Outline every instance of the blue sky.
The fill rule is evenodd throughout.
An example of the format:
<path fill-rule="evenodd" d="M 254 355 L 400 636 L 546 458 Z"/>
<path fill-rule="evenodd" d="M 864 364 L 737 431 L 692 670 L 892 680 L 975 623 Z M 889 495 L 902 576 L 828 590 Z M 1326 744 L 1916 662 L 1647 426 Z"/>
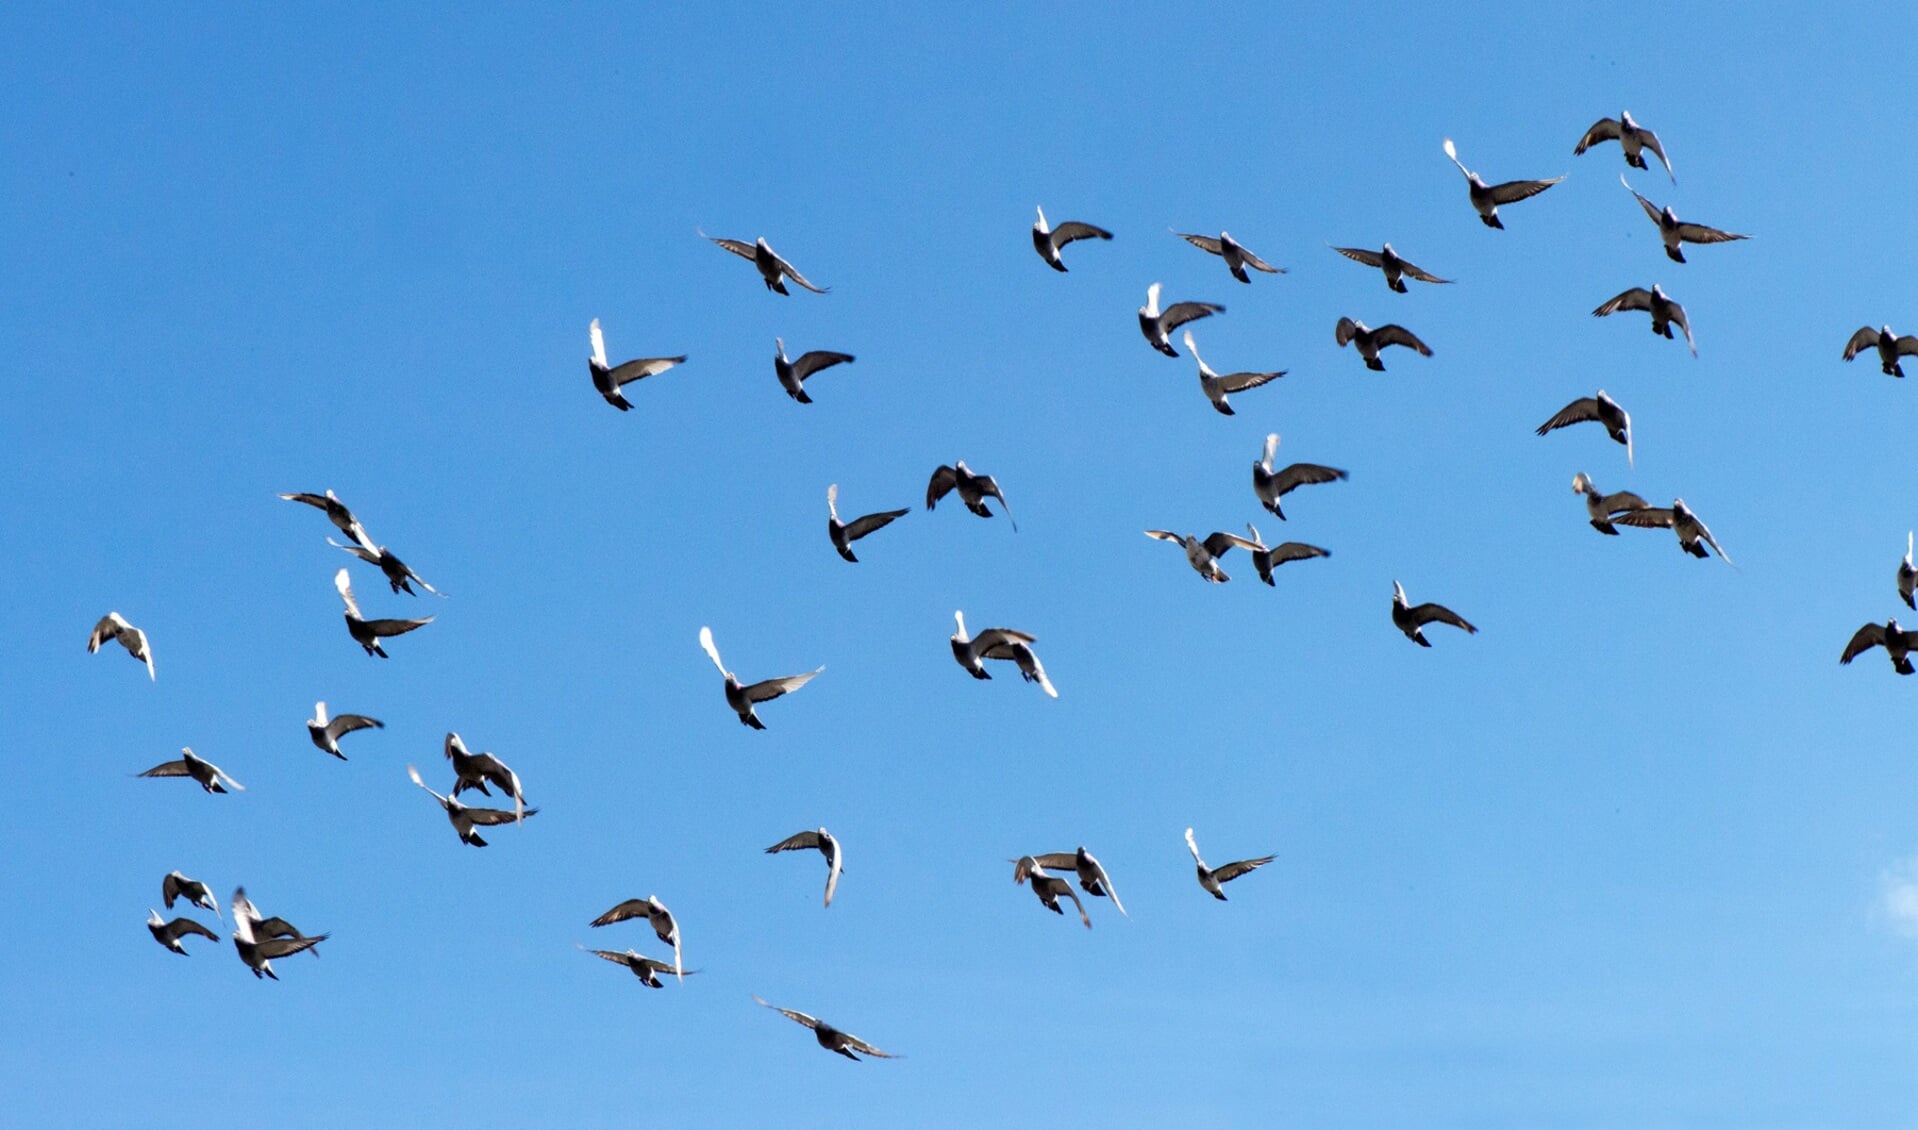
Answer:
<path fill-rule="evenodd" d="M 0 844 L 14 921 L 1 977 L 0 1091 L 30 1124 L 198 1123 L 223 1102 L 292 1124 L 1050 1125 L 1883 1126 L 1918 1124 L 1918 825 L 1905 684 L 1876 652 L 1846 669 L 1834 661 L 1857 626 L 1901 612 L 1891 580 L 1914 509 L 1904 423 L 1915 390 L 1839 353 L 1859 324 L 1914 329 L 1905 77 L 1859 44 L 1909 39 L 1911 13 L 1843 8 L 1714 21 L 1647 5 L 1430 11 L 1295 4 L 1088 18 L 1081 8 L 971 7 L 952 15 L 714 4 L 680 16 L 616 8 L 474 14 L 118 8 L 85 19 L 31 4 L 2 14 L 7 478 L 14 578 L 0 727 L 16 791 Z M 258 985 L 222 941 L 171 957 L 140 926 L 174 867 L 333 939 Z M 512 764 L 541 815 L 466 849 L 404 767 L 446 788 L 445 731 Z M 1623 109 L 1661 135 L 1679 179 L 1631 171 L 1639 192 L 1752 239 L 1666 261 L 1609 145 L 1572 157 L 1584 128 Z M 1021 525 L 920 508 L 839 560 L 823 531 L 829 482 L 849 514 L 917 504 L 932 467 L 959 459 L 1000 479 Z M 1213 414 L 1191 367 L 1148 350 L 1132 317 L 1149 283 L 1229 309 L 1193 329 L 1215 368 L 1290 370 Z M 1662 504 L 1683 495 L 1740 565 L 1690 560 L 1662 530 L 1598 537 L 1568 485 L 1577 471 Z M 1210 587 L 1143 529 L 1238 530 L 1247 522 L 1334 555 Z M 1005 861 L 1084 842 L 1110 867 L 1132 919 L 1098 902 L 1092 932 L 1042 911 Z M 677 913 L 694 977 L 655 993 L 572 945 L 659 951 L 643 925 L 586 928 L 609 905 L 655 893 Z M 404 598 L 328 545 L 325 519 L 274 494 L 331 488 L 449 600 Z M 1032 632 L 1061 697 L 964 676 L 946 649 L 953 615 Z M 1284 524 L 1258 511 L 1246 470 L 1270 430 L 1291 459 L 1349 468 L 1352 480 L 1291 495 Z M 588 383 L 586 324 L 598 317 L 614 358 L 689 353 L 615 413 Z M 702 624 L 745 679 L 827 668 L 743 729 L 695 641 Z M 330 577 L 346 563 L 369 616 L 438 615 L 371 661 L 345 635 Z M 1594 305 L 1655 281 L 1687 306 L 1700 357 Z M 831 295 L 780 298 L 694 230 L 769 242 Z M 1592 425 L 1535 438 L 1538 422 L 1603 386 L 1634 413 L 1637 468 Z M 1489 179 L 1569 177 L 1482 228 L 1440 140 Z M 1456 284 L 1400 294 L 1325 247 L 1386 242 Z M 1393 579 L 1479 625 L 1414 649 L 1387 618 Z M 1339 315 L 1411 327 L 1436 356 L 1391 352 L 1377 375 L 1331 337 Z M 907 1059 L 852 1066 L 749 997 L 809 1011 Z M 1289 273 L 1242 286 L 1166 228 L 1232 234 Z M 237 797 L 129 777 L 187 744 L 249 786 Z M 858 355 L 789 402 L 771 374 L 773 338 Z M 1114 231 L 1048 271 L 1028 243 L 1034 205 Z M 763 846 L 822 823 L 845 843 L 848 870 L 829 911 L 817 857 L 764 857 Z M 108 608 L 150 633 L 160 676 L 80 645 Z M 325 758 L 301 730 L 315 699 L 387 722 Z M 1186 825 L 1213 861 L 1277 854 L 1216 904 L 1192 880 Z"/>

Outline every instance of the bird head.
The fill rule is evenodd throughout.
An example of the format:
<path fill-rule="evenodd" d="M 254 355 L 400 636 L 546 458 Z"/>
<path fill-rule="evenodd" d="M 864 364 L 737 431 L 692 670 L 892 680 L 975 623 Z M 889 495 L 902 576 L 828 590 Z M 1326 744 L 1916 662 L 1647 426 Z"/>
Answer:
<path fill-rule="evenodd" d="M 1398 606 L 1406 606 L 1408 602 L 1402 587 L 1400 583 L 1395 580 L 1393 583 L 1394 591 L 1394 603 Z"/>
<path fill-rule="evenodd" d="M 1159 297 L 1162 287 L 1161 283 L 1155 282 L 1149 286 L 1147 291 L 1148 299 L 1146 305 L 1139 310 L 1145 316 L 1155 318 L 1159 315 Z"/>
<path fill-rule="evenodd" d="M 1038 206 L 1037 211 L 1038 219 L 1034 226 L 1034 230 L 1042 234 L 1048 233 L 1050 229 L 1042 208 Z"/>
<path fill-rule="evenodd" d="M 1572 489 L 1577 493 L 1595 493 L 1595 488 L 1593 482 L 1585 472 L 1578 472 L 1572 481 Z"/>
<path fill-rule="evenodd" d="M 957 628 L 957 632 L 952 638 L 954 642 L 965 643 L 970 640 L 964 623 L 962 611 L 956 610 L 954 615 Z"/>

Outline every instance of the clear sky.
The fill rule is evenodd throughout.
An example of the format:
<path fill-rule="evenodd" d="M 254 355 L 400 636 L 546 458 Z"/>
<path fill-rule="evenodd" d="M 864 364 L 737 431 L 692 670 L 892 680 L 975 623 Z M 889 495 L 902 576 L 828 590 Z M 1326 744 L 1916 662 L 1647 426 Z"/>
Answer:
<path fill-rule="evenodd" d="M 465 11 L 134 5 L 87 15 L 33 3 L 0 12 L 6 524 L 11 563 L 0 732 L 13 792 L 0 843 L 10 925 L 0 972 L 0 1093 L 20 1125 L 197 1125 L 237 1110 L 284 1125 L 1812 1127 L 1918 1126 L 1918 781 L 1907 682 L 1878 653 L 1835 662 L 1858 625 L 1901 613 L 1892 576 L 1917 515 L 1908 438 L 1917 386 L 1838 356 L 1860 324 L 1915 330 L 1908 9 L 1822 5 L 1775 18 L 1761 9 L 1252 5 L 1144 10 L 707 5 Z M 258 984 L 223 940 L 167 955 L 140 925 L 172 868 L 333 939 Z M 465 848 L 404 767 L 447 789 L 446 731 L 512 764 L 540 815 Z M 1192 328 L 1215 368 L 1290 370 L 1214 414 L 1191 365 L 1147 349 L 1133 315 L 1149 283 L 1229 309 Z M 1576 471 L 1663 505 L 1684 496 L 1739 565 L 1689 559 L 1665 530 L 1599 537 L 1569 485 Z M 1110 869 L 1132 917 L 1096 899 L 1089 933 L 1012 884 L 1009 858 L 1086 844 Z M 655 894 L 677 913 L 694 976 L 655 993 L 573 944 L 661 952 L 643 923 L 588 929 L 616 901 Z M 1215 587 L 1142 529 L 1241 530 L 1329 547 L 1264 587 L 1236 550 Z M 333 528 L 276 493 L 329 488 L 449 599 L 401 597 L 324 541 Z M 1004 671 L 976 683 L 949 656 L 952 611 L 1036 634 L 1058 701 Z M 1351 481 L 1292 494 L 1284 524 L 1258 510 L 1247 472 L 1269 430 L 1292 459 L 1349 468 Z M 999 478 L 1021 526 L 917 507 L 932 468 L 960 459 Z M 748 681 L 826 666 L 819 679 L 740 727 L 696 641 L 702 624 Z M 593 393 L 584 362 L 593 317 L 615 358 L 689 353 L 616 413 Z M 330 577 L 346 563 L 369 616 L 438 616 L 374 661 L 347 638 Z M 1615 144 L 1571 154 L 1590 123 L 1626 110 L 1660 134 L 1679 178 L 1627 169 Z M 1618 174 L 1681 216 L 1752 236 L 1670 263 Z M 1648 333 L 1646 315 L 1588 316 L 1606 297 L 1659 282 L 1689 310 L 1700 356 Z M 830 294 L 780 297 L 694 230 L 770 243 Z M 1558 407 L 1604 387 L 1634 413 L 1637 467 L 1593 425 L 1533 436 Z M 1440 143 L 1490 179 L 1569 178 L 1484 228 Z M 1340 315 L 1412 328 L 1436 356 L 1392 350 L 1378 375 L 1332 341 Z M 1400 294 L 1326 247 L 1386 242 L 1454 284 Z M 756 992 L 907 1057 L 854 1066 L 750 999 Z M 1477 623 L 1413 648 L 1388 620 L 1392 581 Z M 772 376 L 773 338 L 857 355 L 790 402 Z M 248 786 L 232 797 L 130 776 L 190 745 Z M 825 488 L 836 481 L 845 514 L 915 506 L 842 563 L 826 540 Z M 1232 235 L 1290 273 L 1241 284 L 1167 228 Z M 1034 207 L 1113 230 L 1049 271 L 1028 242 Z M 826 911 L 818 856 L 763 856 L 763 846 L 823 824 L 846 845 L 846 876 Z M 1276 853 L 1218 904 L 1197 887 L 1180 835 L 1191 824 L 1211 862 Z M 386 721 L 328 759 L 302 731 L 314 700 Z M 159 674 L 81 643 L 110 608 L 151 634 Z"/>

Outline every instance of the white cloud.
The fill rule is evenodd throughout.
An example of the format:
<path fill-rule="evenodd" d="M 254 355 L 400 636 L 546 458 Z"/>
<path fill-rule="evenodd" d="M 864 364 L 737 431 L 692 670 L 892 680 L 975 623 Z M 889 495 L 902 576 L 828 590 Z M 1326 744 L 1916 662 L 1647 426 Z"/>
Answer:
<path fill-rule="evenodd" d="M 1881 907 L 1890 919 L 1894 929 L 1907 937 L 1918 938 L 1918 857 L 1913 857 L 1888 869 L 1881 875 Z"/>

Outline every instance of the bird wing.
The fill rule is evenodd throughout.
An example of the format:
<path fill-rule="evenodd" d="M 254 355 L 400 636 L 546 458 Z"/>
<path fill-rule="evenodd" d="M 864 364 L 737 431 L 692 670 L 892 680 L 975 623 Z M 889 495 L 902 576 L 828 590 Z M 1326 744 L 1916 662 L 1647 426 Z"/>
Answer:
<path fill-rule="evenodd" d="M 1317 557 L 1330 557 L 1330 551 L 1310 544 L 1295 542 L 1285 542 L 1269 551 L 1269 566 L 1274 567 L 1290 561 L 1301 560 Z"/>
<path fill-rule="evenodd" d="M 1612 494 L 1601 496 L 1598 505 L 1609 513 L 1646 509 L 1649 505 L 1643 498 L 1630 491 L 1621 491 Z"/>
<path fill-rule="evenodd" d="M 1017 644 L 1012 647 L 1012 658 L 1017 664 L 1023 676 L 1029 681 L 1036 682 L 1049 697 L 1058 698 L 1058 693 L 1048 677 L 1036 654 L 1030 646 L 1023 644 Z"/>
<path fill-rule="evenodd" d="M 298 492 L 294 493 L 282 493 L 278 496 L 284 499 L 298 502 L 324 510 L 328 508 L 331 502 L 326 497 L 308 492 Z"/>
<path fill-rule="evenodd" d="M 1842 359 L 1849 362 L 1862 350 L 1877 347 L 1881 335 L 1879 331 L 1869 326 L 1864 326 L 1855 332 L 1848 341 L 1845 347 Z"/>
<path fill-rule="evenodd" d="M 810 1029 L 817 1029 L 820 1022 L 815 1018 L 805 1013 L 773 1005 L 754 993 L 751 998 L 760 1005 L 781 1013 L 790 1019 Z"/>
<path fill-rule="evenodd" d="M 1409 262 L 1401 259 L 1400 264 L 1404 273 L 1411 278 L 1428 283 L 1443 284 L 1450 283 L 1454 280 L 1440 278 Z"/>
<path fill-rule="evenodd" d="M 616 386 L 622 386 L 637 380 L 662 373 L 676 365 L 687 360 L 686 354 L 672 357 L 636 359 L 623 363 L 609 372 L 609 378 Z"/>
<path fill-rule="evenodd" d="M 755 703 L 768 701 L 799 689 L 823 671 L 822 667 L 812 672 L 766 680 L 745 687 L 744 692 L 748 702 Z"/>
<path fill-rule="evenodd" d="M 1536 434 L 1542 436 L 1553 430 L 1565 427 L 1575 423 L 1600 420 L 1598 401 L 1592 397 L 1583 397 L 1573 401 L 1536 429 Z"/>
<path fill-rule="evenodd" d="M 1165 530 L 1145 530 L 1145 535 L 1152 538 L 1183 545 L 1184 536 Z"/>
<path fill-rule="evenodd" d="M 1273 484 L 1277 494 L 1283 495 L 1303 485 L 1314 485 L 1344 480 L 1349 477 L 1348 472 L 1327 466 L 1305 463 L 1295 463 L 1286 467 L 1275 475 Z"/>
<path fill-rule="evenodd" d="M 756 249 L 754 245 L 738 240 L 706 236 L 703 230 L 696 229 L 701 236 L 708 239 L 726 250 L 747 260 L 756 261 Z"/>
<path fill-rule="evenodd" d="M 1594 316 L 1607 316 L 1621 310 L 1651 310 L 1651 291 L 1641 287 L 1635 287 L 1625 291 L 1606 301 L 1593 311 Z"/>
<path fill-rule="evenodd" d="M 1285 273 L 1284 269 L 1272 265 L 1258 257 L 1249 250 L 1240 245 L 1240 256 L 1244 264 L 1262 272 L 1276 274 Z"/>
<path fill-rule="evenodd" d="M 1357 333 L 1357 325 L 1350 317 L 1341 316 L 1335 326 L 1335 340 L 1340 347 L 1347 346 Z"/>
<path fill-rule="evenodd" d="M 1064 895 L 1072 900 L 1080 915 L 1082 922 L 1088 929 L 1092 928 L 1089 916 L 1082 901 L 1070 884 L 1060 881 L 1057 888 L 1057 893 Z"/>
<path fill-rule="evenodd" d="M 817 832 L 809 830 L 795 834 L 763 850 L 768 854 L 792 850 L 815 849 L 821 848 L 822 840 Z"/>
<path fill-rule="evenodd" d="M 345 605 L 348 615 L 355 619 L 361 619 L 361 613 L 351 587 L 349 574 L 345 568 L 341 568 L 336 575 L 334 581 L 335 586 Z"/>
<path fill-rule="evenodd" d="M 841 1033 L 849 1047 L 866 1055 L 879 1058 L 901 1058 L 893 1054 L 885 1052 L 877 1048 L 863 1040 L 849 1034 Z"/>
<path fill-rule="evenodd" d="M 1214 880 L 1222 883 L 1230 881 L 1273 861 L 1276 856 L 1267 856 L 1258 858 L 1231 862 L 1223 865 L 1213 871 Z"/>
<path fill-rule="evenodd" d="M 1896 338 L 1895 347 L 1895 356 L 1918 356 L 1918 336 L 1907 335 Z"/>
<path fill-rule="evenodd" d="M 89 653 L 96 653 L 103 643 L 118 638 L 123 621 L 116 619 L 116 614 L 110 613 L 98 621 L 90 634 L 87 646 Z"/>
<path fill-rule="evenodd" d="M 260 939 L 253 944 L 261 957 L 269 960 L 295 954 L 312 948 L 327 939 L 330 935 L 323 934 L 294 938 L 276 938 Z"/>
<path fill-rule="evenodd" d="M 245 787 L 223 770 L 209 762 L 208 767 L 212 772 L 216 782 L 223 782 L 238 791 L 247 791 Z"/>
<path fill-rule="evenodd" d="M 1640 528 L 1669 528 L 1673 525 L 1675 517 L 1673 509 L 1666 507 L 1645 507 L 1614 516 L 1613 520 L 1619 523 Z"/>
<path fill-rule="evenodd" d="M 650 901 L 636 898 L 623 901 L 590 922 L 591 927 L 601 927 L 637 918 L 647 917 L 650 907 Z"/>
<path fill-rule="evenodd" d="M 180 880 L 174 873 L 170 873 L 163 878 L 163 905 L 170 910 L 181 895 L 183 888 Z"/>
<path fill-rule="evenodd" d="M 1694 514 L 1692 518 L 1692 524 L 1696 526 L 1700 537 L 1728 564 L 1732 564 L 1731 560 L 1716 540 L 1709 528 Z"/>
<path fill-rule="evenodd" d="M 816 372 L 837 364 L 855 361 L 854 355 L 830 351 L 809 351 L 791 363 L 795 379 L 803 382 Z"/>
<path fill-rule="evenodd" d="M 1349 259 L 1374 268 L 1381 267 L 1383 260 L 1380 252 L 1357 248 L 1333 247 L 1335 251 Z"/>
<path fill-rule="evenodd" d="M 526 808 L 522 811 L 482 808 L 464 807 L 462 812 L 474 824 L 484 826 L 494 826 L 519 822 L 524 817 L 538 813 L 538 808 Z"/>
<path fill-rule="evenodd" d="M 973 641 L 974 652 L 982 658 L 1011 659 L 1011 648 L 1017 644 L 1030 644 L 1036 642 L 1036 637 L 1023 632 L 1002 628 L 988 628 L 979 632 Z"/>
<path fill-rule="evenodd" d="M 1656 134 L 1652 131 L 1640 128 L 1639 132 L 1642 136 L 1642 142 L 1645 148 L 1648 148 L 1657 155 L 1666 169 L 1671 180 L 1675 185 L 1675 174 Z"/>
<path fill-rule="evenodd" d="M 1129 914 L 1116 894 L 1116 890 L 1102 864 L 1088 856 L 1094 879 L 1121 914 L 1129 918 Z"/>
<path fill-rule="evenodd" d="M 1222 255 L 1223 250 L 1221 241 L 1217 238 L 1200 234 L 1176 232 L 1173 233 L 1203 251 L 1216 255 Z"/>
<path fill-rule="evenodd" d="M 1235 534 L 1219 530 L 1209 535 L 1202 543 L 1208 552 L 1215 558 L 1221 557 L 1230 549 L 1235 547 L 1253 551 L 1263 550 L 1265 547 L 1256 542 Z"/>
<path fill-rule="evenodd" d="M 702 626 L 699 633 L 700 646 L 724 676 L 730 677 L 731 673 L 725 668 L 716 649 L 709 627 Z"/>
<path fill-rule="evenodd" d="M 362 621 L 363 626 L 372 636 L 384 638 L 406 634 L 432 622 L 434 617 L 418 619 L 379 619 Z"/>
<path fill-rule="evenodd" d="M 795 283 L 812 292 L 820 294 L 828 293 L 830 288 L 821 287 L 812 283 L 799 273 L 787 262 L 775 255 L 774 259 L 785 276 Z"/>
<path fill-rule="evenodd" d="M 600 321 L 596 318 L 591 321 L 589 328 L 589 337 L 592 350 L 592 358 L 596 365 L 603 369 L 610 368 L 604 344 Z"/>
<path fill-rule="evenodd" d="M 1697 349 L 1688 318 L 1682 306 L 1675 302 L 1668 302 L 1671 321 L 1675 322 L 1682 330 L 1692 355 L 1697 357 Z"/>
<path fill-rule="evenodd" d="M 1642 209 L 1655 225 L 1662 226 L 1663 221 L 1661 209 L 1648 199 L 1631 187 L 1624 175 L 1620 174 L 1620 181 L 1632 194 L 1640 205 Z"/>
<path fill-rule="evenodd" d="M 824 893 L 824 906 L 829 908 L 843 869 L 843 852 L 834 840 L 834 846 L 826 852 L 829 868 L 829 872 Z"/>
<path fill-rule="evenodd" d="M 1215 304 L 1189 301 L 1174 304 L 1168 307 L 1161 316 L 1161 324 L 1167 332 L 1187 323 L 1224 311 L 1224 306 Z"/>
<path fill-rule="evenodd" d="M 177 940 L 180 936 L 191 935 L 198 935 L 216 941 L 220 940 L 217 934 L 197 921 L 186 917 L 173 919 L 166 927 L 167 932 Z"/>
<path fill-rule="evenodd" d="M 1286 375 L 1287 370 L 1268 372 L 1244 372 L 1229 374 L 1217 378 L 1220 388 L 1227 393 L 1239 392 L 1258 387 Z"/>
<path fill-rule="evenodd" d="M 1015 532 L 1017 531 L 1017 524 L 1011 513 L 1009 504 L 995 479 L 989 475 L 975 476 L 975 482 L 982 495 L 993 497 L 998 500 Z"/>
<path fill-rule="evenodd" d="M 521 784 L 517 774 L 491 753 L 481 753 L 474 758 L 474 768 L 487 780 L 499 787 L 505 795 L 519 797 L 522 793 Z"/>
<path fill-rule="evenodd" d="M 1530 198 L 1563 181 L 1564 176 L 1540 180 L 1520 180 L 1501 183 L 1490 188 L 1491 198 L 1495 205 L 1504 205 Z"/>
<path fill-rule="evenodd" d="M 1375 344 L 1381 348 L 1390 345 L 1398 345 L 1411 348 L 1423 356 L 1432 356 L 1432 350 L 1411 332 L 1396 324 L 1387 324 L 1378 328 L 1373 335 Z"/>
<path fill-rule="evenodd" d="M 635 959 L 625 951 L 614 951 L 591 949 L 575 942 L 576 948 L 605 960 L 631 968 Z"/>
<path fill-rule="evenodd" d="M 863 516 L 846 525 L 845 533 L 848 540 L 857 540 L 910 513 L 909 508 L 875 513 Z"/>
<path fill-rule="evenodd" d="M 1882 645 L 1885 641 L 1885 632 L 1882 625 L 1873 623 L 1864 625 L 1853 635 L 1840 658 L 1840 664 L 1849 664 L 1854 658 L 1873 647 Z"/>
<path fill-rule="evenodd" d="M 344 734 L 367 728 L 384 728 L 383 722 L 369 717 L 355 714 L 341 714 L 334 717 L 325 727 L 325 731 L 336 740 Z"/>
<path fill-rule="evenodd" d="M 446 797 L 439 794 L 425 784 L 416 767 L 409 764 L 407 770 L 410 779 L 419 787 L 430 794 L 444 806 L 450 806 L 451 802 Z"/>
<path fill-rule="evenodd" d="M 1592 145 L 1600 142 L 1619 139 L 1621 135 L 1621 123 L 1611 118 L 1601 118 L 1588 129 L 1575 146 L 1574 155 L 1581 155 Z"/>
<path fill-rule="evenodd" d="M 1693 223 L 1680 223 L 1677 227 L 1678 237 L 1685 242 L 1704 244 L 1718 243 L 1749 239 L 1746 235 L 1731 233 L 1705 225 Z"/>
<path fill-rule="evenodd" d="M 1462 617 L 1444 606 L 1434 603 L 1425 603 L 1409 609 L 1416 624 L 1421 625 L 1435 622 L 1454 626 L 1476 635 L 1477 629 Z"/>
<path fill-rule="evenodd" d="M 157 765 L 137 775 L 142 778 L 162 778 L 185 777 L 191 776 L 187 763 L 183 758 Z"/>
<path fill-rule="evenodd" d="M 957 483 L 957 472 L 953 467 L 941 464 L 933 473 L 929 481 L 926 497 L 926 509 L 933 509 L 937 501 L 951 491 Z"/>
<path fill-rule="evenodd" d="M 349 553 L 370 564 L 379 565 L 380 555 L 376 549 L 357 544 L 349 545 L 339 543 L 329 536 L 325 539 L 331 545 Z"/>
<path fill-rule="evenodd" d="M 1202 868 L 1206 866 L 1196 845 L 1193 828 L 1189 827 L 1185 830 L 1184 839 L 1196 864 Z"/>
<path fill-rule="evenodd" d="M 1074 221 L 1059 224 L 1053 229 L 1051 238 L 1056 246 L 1062 246 L 1080 240 L 1091 238 L 1109 240 L 1113 237 L 1110 232 L 1090 224 Z"/>

